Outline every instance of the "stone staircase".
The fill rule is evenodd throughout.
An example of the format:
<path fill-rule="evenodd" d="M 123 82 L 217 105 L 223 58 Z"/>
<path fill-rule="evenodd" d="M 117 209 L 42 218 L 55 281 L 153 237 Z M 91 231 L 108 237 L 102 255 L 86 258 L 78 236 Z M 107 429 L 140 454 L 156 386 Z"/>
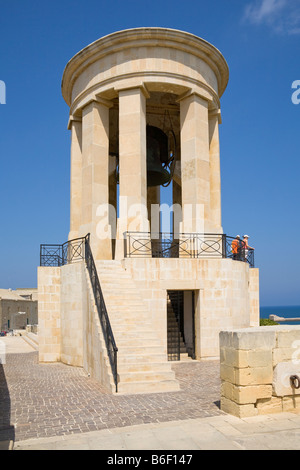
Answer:
<path fill-rule="evenodd" d="M 35 350 L 37 350 L 39 349 L 38 336 L 37 334 L 29 332 L 24 332 L 26 333 L 22 334 L 22 338 Z"/>
<path fill-rule="evenodd" d="M 119 378 L 118 393 L 152 393 L 170 391 L 178 391 L 180 387 L 162 346 L 159 338 L 149 318 L 149 312 L 130 274 L 124 269 L 119 261 L 96 261 L 98 275 L 106 306 L 118 350 L 118 374 Z"/>

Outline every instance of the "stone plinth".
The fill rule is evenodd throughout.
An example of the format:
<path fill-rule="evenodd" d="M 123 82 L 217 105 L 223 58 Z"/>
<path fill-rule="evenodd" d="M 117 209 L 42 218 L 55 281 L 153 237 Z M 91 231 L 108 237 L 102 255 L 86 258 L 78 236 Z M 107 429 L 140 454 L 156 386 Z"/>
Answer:
<path fill-rule="evenodd" d="M 221 393 L 221 406 L 222 410 L 239 417 L 254 416 L 260 414 L 275 413 L 285 411 L 300 411 L 300 390 L 292 387 L 289 379 L 291 375 L 300 375 L 299 347 L 300 343 L 300 326 L 285 326 L 268 326 L 229 331 L 221 331 L 220 336 L 220 342 L 221 378 L 222 382 Z"/>

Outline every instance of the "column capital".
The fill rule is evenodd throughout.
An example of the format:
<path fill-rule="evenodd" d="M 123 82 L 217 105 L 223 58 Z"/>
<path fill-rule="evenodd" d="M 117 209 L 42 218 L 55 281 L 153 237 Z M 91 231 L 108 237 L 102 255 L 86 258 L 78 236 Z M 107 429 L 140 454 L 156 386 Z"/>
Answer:
<path fill-rule="evenodd" d="M 216 109 L 217 108 L 213 109 L 209 109 L 209 116 L 208 114 L 209 120 L 215 118 L 217 119 L 219 124 L 222 124 L 222 120 L 221 113 L 220 109 Z"/>
<path fill-rule="evenodd" d="M 150 98 L 150 94 L 145 84 L 143 83 L 125 87 L 119 87 L 115 88 L 115 90 L 118 94 L 123 91 L 127 91 L 136 89 L 140 89 L 141 93 L 142 92 L 146 99 L 148 99 Z"/>
<path fill-rule="evenodd" d="M 194 98 L 199 98 L 203 101 L 207 103 L 207 107 L 209 107 L 212 100 L 209 100 L 205 95 L 192 90 L 190 90 L 185 93 L 181 95 L 177 98 L 176 102 L 180 103 L 187 99 Z"/>
<path fill-rule="evenodd" d="M 76 122 L 82 122 L 82 116 L 80 115 L 70 115 L 69 117 L 67 129 L 70 130 L 71 130 L 72 126 L 73 123 Z"/>
<path fill-rule="evenodd" d="M 185 100 L 191 98 L 191 97 L 198 98 L 206 103 L 208 108 L 209 112 L 213 113 L 219 111 L 220 107 L 219 99 L 216 96 L 210 97 L 207 94 L 207 90 L 203 89 L 203 93 L 191 89 L 180 95 L 179 95 L 176 101 L 179 104 Z"/>
<path fill-rule="evenodd" d="M 113 102 L 110 101 L 110 100 L 100 97 L 95 97 L 85 102 L 81 109 L 82 112 L 87 106 L 93 105 L 96 107 L 101 105 L 106 107 L 109 108 L 113 107 Z"/>
<path fill-rule="evenodd" d="M 112 108 L 114 105 L 114 103 L 110 100 L 101 96 L 97 95 L 99 96 L 96 96 L 94 101 L 97 103 L 107 107 L 108 108 Z"/>

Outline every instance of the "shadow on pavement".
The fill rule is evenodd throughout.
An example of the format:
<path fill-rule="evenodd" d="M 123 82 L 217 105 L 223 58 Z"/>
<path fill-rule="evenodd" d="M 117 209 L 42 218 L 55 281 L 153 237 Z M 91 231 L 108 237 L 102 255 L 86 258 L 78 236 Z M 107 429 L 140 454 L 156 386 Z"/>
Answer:
<path fill-rule="evenodd" d="M 10 397 L 4 370 L 3 366 L 0 361 L 0 450 L 7 450 L 11 449 L 12 442 L 14 442 L 15 434 L 14 426 L 10 425 L 11 407 Z"/>

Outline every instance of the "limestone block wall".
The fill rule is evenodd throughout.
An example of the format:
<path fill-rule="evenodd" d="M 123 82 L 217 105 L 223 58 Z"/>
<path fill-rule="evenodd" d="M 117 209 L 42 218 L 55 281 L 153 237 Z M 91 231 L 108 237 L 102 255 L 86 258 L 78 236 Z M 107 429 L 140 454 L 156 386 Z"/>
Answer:
<path fill-rule="evenodd" d="M 98 315 L 95 305 L 88 275 L 84 261 L 59 267 L 38 267 L 38 295 L 39 317 L 39 362 L 62 362 L 71 366 L 83 367 L 85 371 L 98 380 L 107 388 L 112 391 L 114 389 L 112 376 Z"/>
<path fill-rule="evenodd" d="M 91 376 L 97 380 L 106 388 L 112 392 L 116 391 L 113 380 L 105 343 L 98 314 L 93 297 L 92 287 L 88 276 L 89 276 L 87 271 L 85 271 L 87 292 L 86 290 L 87 298 L 83 318 L 83 367 Z"/>
<path fill-rule="evenodd" d="M 38 299 L 39 321 L 39 362 L 53 362 L 60 361 L 61 343 L 61 327 L 60 304 L 60 282 L 61 268 L 57 267 L 38 267 Z"/>
<path fill-rule="evenodd" d="M 60 361 L 73 366 L 83 366 L 83 319 L 84 303 L 86 300 L 86 288 L 83 270 L 85 265 L 81 262 L 60 267 L 38 267 L 38 295 L 39 317 L 39 358 L 40 362 L 53 362 Z"/>
<path fill-rule="evenodd" d="M 123 261 L 124 269 L 129 270 L 144 300 L 148 306 L 149 315 L 159 333 L 162 342 L 167 349 L 167 290 L 195 290 L 195 343 L 197 359 L 219 356 L 219 331 L 259 325 L 259 301 L 258 270 L 251 268 L 245 263 L 220 258 L 207 260 L 202 259 L 180 259 L 128 258 Z"/>
<path fill-rule="evenodd" d="M 61 333 L 61 354 L 60 358 L 61 362 L 75 366 L 83 367 L 83 311 L 85 311 L 86 295 L 86 286 L 84 270 L 84 263 L 80 262 L 67 265 L 61 267 L 60 289 L 61 293 L 60 297 Z"/>
<path fill-rule="evenodd" d="M 239 417 L 245 417 L 287 411 L 300 411 L 300 390 L 291 386 L 290 375 L 300 375 L 300 326 L 279 325 L 275 326 L 240 329 L 229 331 L 221 331 L 220 336 L 221 405 L 221 410 Z"/>

